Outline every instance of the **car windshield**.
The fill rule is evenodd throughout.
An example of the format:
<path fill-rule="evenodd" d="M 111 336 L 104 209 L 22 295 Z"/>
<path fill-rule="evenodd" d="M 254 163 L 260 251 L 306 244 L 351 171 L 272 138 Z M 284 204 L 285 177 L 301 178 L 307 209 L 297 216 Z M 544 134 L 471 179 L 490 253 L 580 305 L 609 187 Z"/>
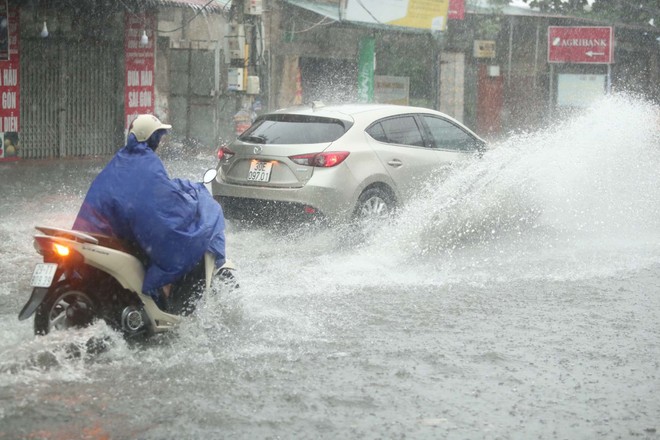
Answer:
<path fill-rule="evenodd" d="M 258 119 L 246 132 L 239 136 L 239 140 L 246 142 L 266 144 L 301 144 L 333 142 L 343 135 L 350 128 L 350 123 L 336 119 L 299 115 L 268 115 Z"/>

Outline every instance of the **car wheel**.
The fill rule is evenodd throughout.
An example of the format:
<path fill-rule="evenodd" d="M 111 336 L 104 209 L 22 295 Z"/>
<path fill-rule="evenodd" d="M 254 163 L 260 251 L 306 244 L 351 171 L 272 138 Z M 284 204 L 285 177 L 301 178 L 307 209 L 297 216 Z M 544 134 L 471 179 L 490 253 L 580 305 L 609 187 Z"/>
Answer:
<path fill-rule="evenodd" d="M 360 221 L 369 220 L 384 220 L 390 217 L 394 210 L 395 206 L 393 197 L 385 191 L 378 188 L 370 188 L 363 192 L 358 199 L 355 214 L 355 218 Z"/>

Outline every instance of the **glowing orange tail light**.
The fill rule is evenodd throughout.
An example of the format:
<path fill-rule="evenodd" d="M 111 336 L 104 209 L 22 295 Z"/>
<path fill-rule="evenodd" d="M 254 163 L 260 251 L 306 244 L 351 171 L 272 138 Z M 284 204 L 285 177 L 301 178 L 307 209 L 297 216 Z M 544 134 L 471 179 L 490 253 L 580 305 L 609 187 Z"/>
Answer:
<path fill-rule="evenodd" d="M 61 256 L 68 256 L 70 252 L 70 249 L 67 247 L 63 245 L 55 243 L 53 246 L 56 253 Z"/>

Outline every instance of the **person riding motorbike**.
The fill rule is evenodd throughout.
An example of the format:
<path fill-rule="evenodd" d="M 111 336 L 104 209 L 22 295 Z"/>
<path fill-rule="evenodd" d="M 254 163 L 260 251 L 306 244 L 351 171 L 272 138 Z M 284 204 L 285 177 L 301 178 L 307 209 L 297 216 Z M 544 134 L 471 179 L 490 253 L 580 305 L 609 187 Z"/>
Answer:
<path fill-rule="evenodd" d="M 213 199 L 203 183 L 195 183 L 185 179 L 170 179 L 164 166 L 156 151 L 163 136 L 171 129 L 171 125 L 162 123 L 156 116 L 143 114 L 137 117 L 130 126 L 126 145 L 121 148 L 94 180 L 88 191 L 73 225 L 73 229 L 112 237 L 137 245 L 146 255 L 146 271 L 142 290 L 154 298 L 162 309 L 169 311 L 171 301 L 184 301 L 180 297 L 184 290 L 198 288 L 203 279 L 203 259 L 205 252 L 210 252 L 214 255 L 217 267 L 221 267 L 225 260 L 225 222 L 221 206 Z"/>

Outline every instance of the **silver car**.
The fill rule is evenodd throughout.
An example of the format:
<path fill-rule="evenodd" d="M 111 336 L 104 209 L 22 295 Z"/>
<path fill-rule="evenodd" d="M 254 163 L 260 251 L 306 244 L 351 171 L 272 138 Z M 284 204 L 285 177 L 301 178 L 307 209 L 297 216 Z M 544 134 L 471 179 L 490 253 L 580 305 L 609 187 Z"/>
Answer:
<path fill-rule="evenodd" d="M 323 218 L 333 222 L 346 222 L 365 217 L 387 217 L 398 206 L 413 197 L 433 173 L 458 161 L 479 155 L 486 143 L 461 123 L 442 113 L 424 108 L 376 104 L 349 104 L 343 105 L 283 109 L 259 117 L 250 128 L 229 145 L 219 150 L 218 176 L 211 186 L 213 194 L 223 207 L 227 218 L 260 219 L 268 222 L 283 218 Z"/>

